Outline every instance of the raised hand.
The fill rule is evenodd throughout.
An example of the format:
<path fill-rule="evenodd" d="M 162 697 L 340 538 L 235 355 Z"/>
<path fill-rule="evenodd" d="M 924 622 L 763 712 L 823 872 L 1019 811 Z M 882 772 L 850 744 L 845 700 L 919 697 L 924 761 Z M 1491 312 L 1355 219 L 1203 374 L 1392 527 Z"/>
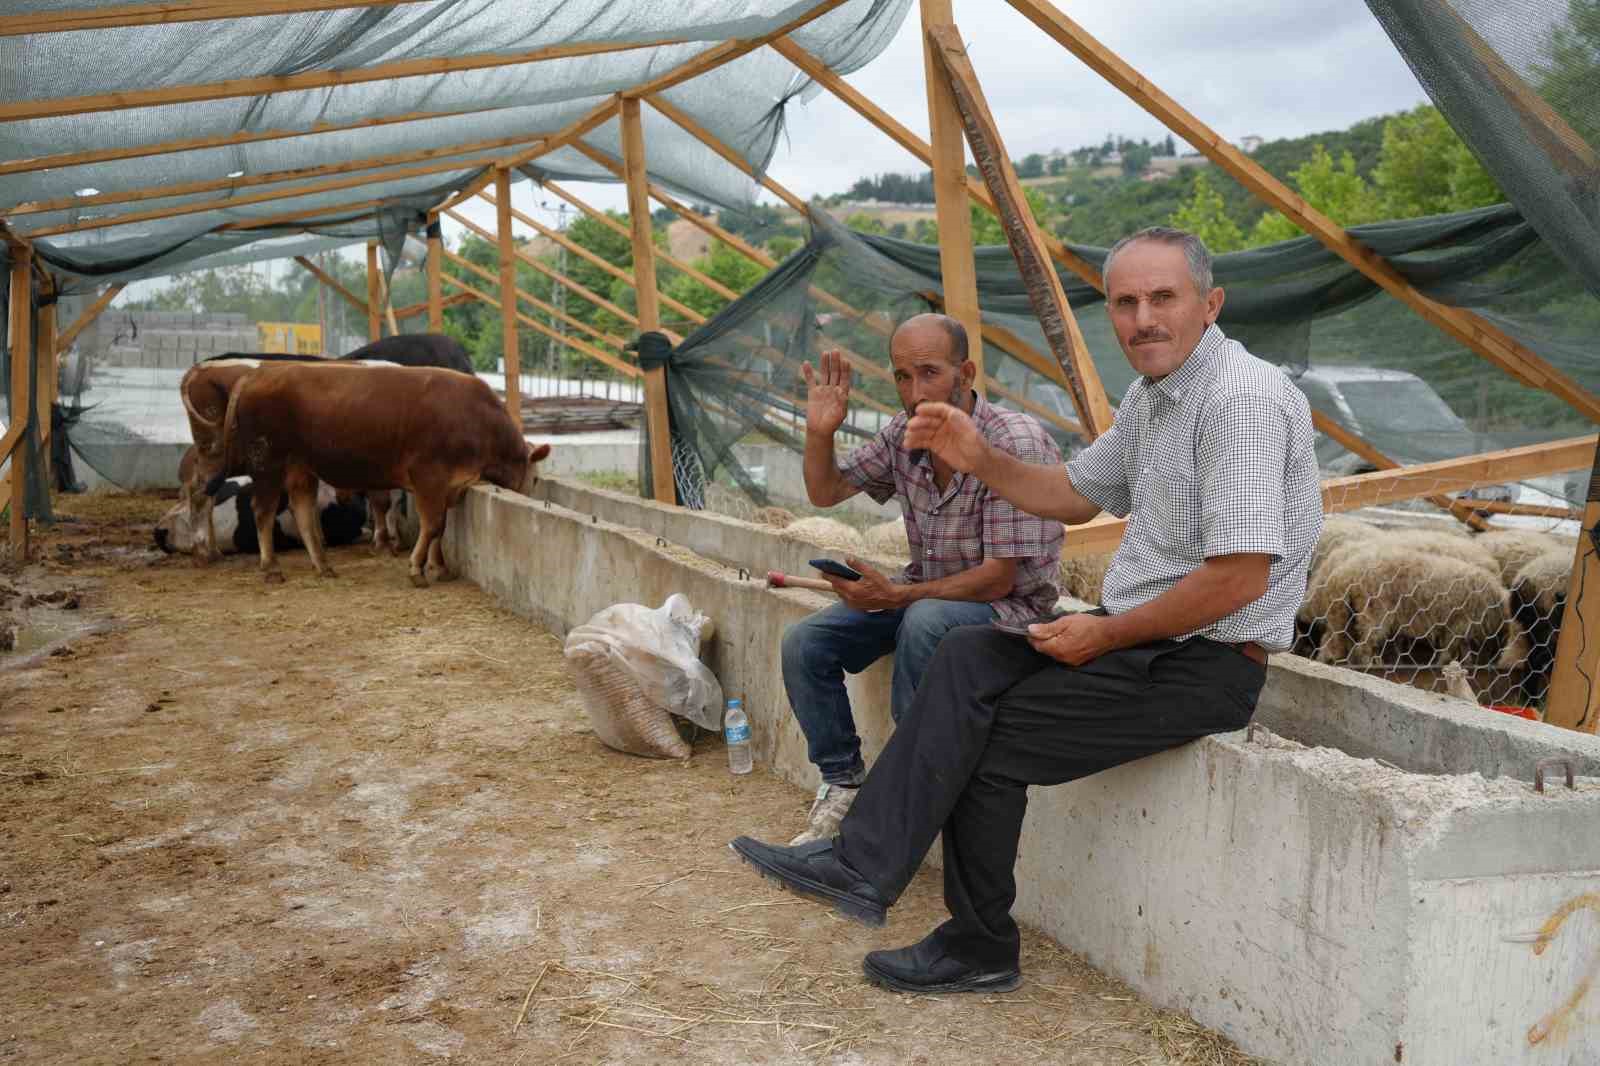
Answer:
<path fill-rule="evenodd" d="M 802 364 L 802 371 L 807 387 L 807 408 L 806 415 L 808 431 L 831 435 L 842 425 L 848 414 L 851 383 L 851 368 L 838 349 L 830 349 L 820 353 L 820 370 L 815 371 L 809 362 Z"/>
<path fill-rule="evenodd" d="M 909 449 L 926 449 L 955 469 L 965 472 L 973 472 L 984 459 L 988 446 L 970 417 L 960 409 L 944 403 L 925 402 L 918 405 L 915 413 L 908 423 L 903 445 Z"/>

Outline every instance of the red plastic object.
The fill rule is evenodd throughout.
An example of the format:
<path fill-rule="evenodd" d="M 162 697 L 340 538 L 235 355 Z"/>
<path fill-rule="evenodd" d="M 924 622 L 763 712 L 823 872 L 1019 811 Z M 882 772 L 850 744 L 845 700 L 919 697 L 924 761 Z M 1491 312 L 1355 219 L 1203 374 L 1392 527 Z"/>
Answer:
<path fill-rule="evenodd" d="M 1532 708 L 1520 706 L 1490 704 L 1487 709 L 1534 721 L 1539 721 L 1538 715 Z"/>

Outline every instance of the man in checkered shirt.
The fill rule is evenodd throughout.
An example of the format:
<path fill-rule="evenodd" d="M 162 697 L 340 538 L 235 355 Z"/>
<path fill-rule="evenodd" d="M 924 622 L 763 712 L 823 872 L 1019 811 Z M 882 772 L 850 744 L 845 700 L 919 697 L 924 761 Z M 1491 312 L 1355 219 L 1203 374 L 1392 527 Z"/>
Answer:
<path fill-rule="evenodd" d="M 1033 417 L 992 407 L 972 389 L 976 366 L 968 357 L 966 332 L 957 320 L 935 313 L 907 319 L 891 336 L 890 355 L 894 378 L 904 410 L 874 437 L 836 461 L 833 440 L 848 411 L 851 370 L 839 351 L 822 352 L 819 372 L 804 366 L 808 390 L 804 474 L 809 498 L 816 507 L 831 507 L 863 491 L 878 503 L 899 498 L 912 561 L 893 579 L 852 556 L 845 561 L 863 575 L 857 582 L 828 577 L 842 600 L 785 631 L 781 659 L 788 697 L 823 782 L 810 811 L 807 827 L 791 844 L 831 838 L 867 774 L 843 675 L 860 672 L 885 655 L 894 654 L 890 715 L 899 722 L 942 638 L 954 627 L 1030 620 L 1052 609 L 1058 598 L 1056 577 L 1063 533 L 1060 522 L 1027 514 L 989 491 L 977 476 L 956 470 L 935 455 L 907 450 L 903 440 L 910 413 L 923 402 L 945 403 L 969 416 L 976 432 L 991 446 L 1027 464 L 1060 463 L 1060 450 Z"/>
<path fill-rule="evenodd" d="M 1028 786 L 1063 783 L 1248 722 L 1265 678 L 1266 652 L 1289 648 L 1311 553 L 1321 530 L 1321 501 L 1308 404 L 1284 374 L 1226 338 L 1215 324 L 1224 293 L 1212 285 L 1210 255 L 1197 237 L 1158 227 L 1114 245 L 1104 265 L 1108 311 L 1124 353 L 1141 376 L 1129 387 L 1111 428 L 1065 466 L 1031 465 L 994 452 L 962 411 L 926 404 L 909 423 L 905 441 L 973 474 L 1022 510 L 1079 525 L 1104 510 L 1130 519 L 1105 580 L 1102 610 L 1031 625 L 1021 637 L 988 627 L 957 630 L 942 643 L 909 710 L 833 839 L 785 849 L 740 837 L 732 847 L 764 874 L 864 921 L 880 924 L 941 832 L 948 921 L 909 948 L 869 952 L 862 966 L 870 979 L 892 989 L 917 992 L 1008 991 L 1021 983 L 1013 872 Z"/>

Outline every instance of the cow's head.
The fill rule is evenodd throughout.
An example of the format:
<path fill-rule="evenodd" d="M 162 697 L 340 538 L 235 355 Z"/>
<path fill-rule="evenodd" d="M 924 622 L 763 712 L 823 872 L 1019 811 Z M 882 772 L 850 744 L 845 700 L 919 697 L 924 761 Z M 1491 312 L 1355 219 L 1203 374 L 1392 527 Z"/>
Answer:
<path fill-rule="evenodd" d="M 160 550 L 169 553 L 191 551 L 192 545 L 191 523 L 187 503 L 181 502 L 174 506 L 159 520 L 154 529 L 154 542 Z"/>
<path fill-rule="evenodd" d="M 527 445 L 524 449 L 525 457 L 524 461 L 525 465 L 519 491 L 525 496 L 532 496 L 538 477 L 537 465 L 550 454 L 550 445 L 546 443 L 535 446 Z"/>

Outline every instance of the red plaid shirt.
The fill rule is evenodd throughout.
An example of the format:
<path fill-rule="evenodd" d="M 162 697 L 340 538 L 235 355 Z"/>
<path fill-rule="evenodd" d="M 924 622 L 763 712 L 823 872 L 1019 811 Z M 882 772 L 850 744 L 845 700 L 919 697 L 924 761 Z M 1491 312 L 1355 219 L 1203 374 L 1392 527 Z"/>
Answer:
<path fill-rule="evenodd" d="M 908 416 L 903 412 L 873 438 L 844 456 L 840 467 L 843 477 L 881 504 L 898 496 L 906 524 L 911 560 L 900 579 L 910 584 L 939 579 L 972 569 L 991 557 L 1017 559 L 1016 579 L 1010 594 L 992 605 L 1000 621 L 1022 621 L 1050 612 L 1058 598 L 1057 577 L 1064 532 L 1060 523 L 1024 513 L 996 495 L 973 475 L 956 472 L 942 492 L 935 482 L 931 456 L 902 447 Z M 1062 458 L 1055 443 L 1032 416 L 996 408 L 977 395 L 971 417 L 988 443 L 1026 462 L 1040 465 L 1061 464 Z"/>

